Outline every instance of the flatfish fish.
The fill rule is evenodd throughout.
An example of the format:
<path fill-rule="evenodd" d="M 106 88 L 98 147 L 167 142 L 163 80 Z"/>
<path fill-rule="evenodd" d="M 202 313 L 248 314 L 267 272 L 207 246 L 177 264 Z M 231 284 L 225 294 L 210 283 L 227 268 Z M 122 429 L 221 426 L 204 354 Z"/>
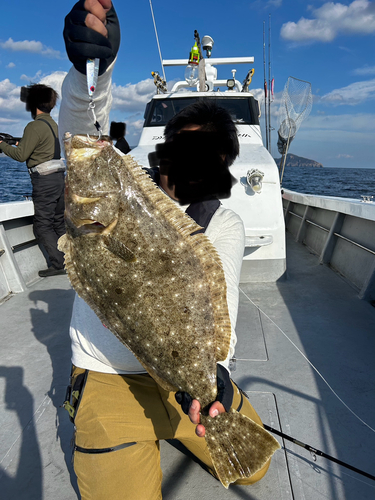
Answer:
<path fill-rule="evenodd" d="M 68 168 L 66 187 L 66 234 L 59 241 L 59 249 L 65 252 L 65 266 L 73 287 L 114 335 L 131 351 L 160 386 L 169 391 L 185 391 L 200 402 L 203 410 L 217 397 L 216 363 L 226 359 L 230 344 L 231 328 L 226 299 L 226 282 L 219 255 L 204 233 L 194 234 L 201 228 L 160 190 L 145 171 L 129 155 L 120 157 L 107 137 L 95 142 L 86 136 L 71 136 L 67 134 L 65 145 Z M 256 423 L 233 410 L 211 419 L 204 410 L 200 419 L 206 428 L 206 440 L 218 476 L 225 487 L 239 478 L 249 477 L 259 470 L 279 446 L 275 438 Z"/>

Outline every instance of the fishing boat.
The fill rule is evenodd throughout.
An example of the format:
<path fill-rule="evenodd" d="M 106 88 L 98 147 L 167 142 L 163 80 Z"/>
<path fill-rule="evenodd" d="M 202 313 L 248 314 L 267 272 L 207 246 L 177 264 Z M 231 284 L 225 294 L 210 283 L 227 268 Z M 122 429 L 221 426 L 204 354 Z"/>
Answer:
<path fill-rule="evenodd" d="M 253 58 L 216 59 L 206 58 L 204 81 L 195 78 L 192 68 L 188 68 L 188 80 L 177 82 L 169 92 L 162 77 L 154 73 L 157 92 L 146 108 L 143 131 L 138 146 L 130 153 L 144 166 L 149 166 L 150 154 L 163 139 L 163 130 L 167 121 L 183 107 L 198 99 L 214 99 L 230 112 L 237 126 L 241 152 L 231 171 L 237 181 L 230 198 L 221 202 L 241 215 L 246 229 L 246 244 L 241 277 L 236 356 L 232 363 L 232 376 L 249 397 L 267 427 L 275 434 L 281 445 L 264 479 L 252 486 L 232 486 L 226 490 L 200 467 L 177 442 L 161 442 L 161 461 L 163 472 L 163 499 L 168 500 L 210 499 L 295 500 L 372 500 L 375 496 L 374 468 L 375 460 L 375 204 L 370 201 L 308 195 L 281 189 L 277 166 L 263 144 L 259 122 L 259 105 L 251 91 L 251 69 L 241 84 L 236 78 L 236 72 L 229 70 L 228 79 L 217 79 L 216 65 L 253 64 Z M 31 201 L 0 204 L 0 237 L 1 357 L 0 376 L 2 395 L 0 414 L 0 486 L 3 498 L 68 500 L 79 496 L 71 462 L 73 429 L 65 410 L 61 408 L 70 371 L 70 344 L 68 330 L 74 293 L 66 276 L 39 279 L 37 272 L 46 265 L 46 260 L 32 233 L 33 206 Z M 163 61 L 163 65 L 186 66 L 187 60 Z"/>

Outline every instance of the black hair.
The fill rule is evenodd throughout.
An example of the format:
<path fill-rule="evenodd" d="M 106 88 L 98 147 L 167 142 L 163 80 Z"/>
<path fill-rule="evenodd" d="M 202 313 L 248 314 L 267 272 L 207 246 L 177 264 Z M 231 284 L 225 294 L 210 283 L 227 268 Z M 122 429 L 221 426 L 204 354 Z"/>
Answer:
<path fill-rule="evenodd" d="M 45 113 L 50 113 L 55 106 L 58 98 L 59 97 L 56 91 L 52 88 L 43 84 L 33 84 L 27 87 L 27 110 L 30 111 L 34 115 L 36 115 L 36 108 Z"/>
<path fill-rule="evenodd" d="M 214 99 L 207 99 L 203 98 L 183 109 L 170 120 L 166 125 L 164 133 L 166 142 L 172 141 L 181 130 L 190 125 L 198 125 L 201 132 L 211 132 L 215 134 L 219 148 L 218 154 L 225 155 L 225 163 L 228 168 L 232 164 L 239 153 L 239 142 L 236 127 L 228 111 L 216 104 Z"/>
<path fill-rule="evenodd" d="M 112 121 L 110 127 L 110 136 L 112 139 L 116 139 L 116 140 L 125 136 L 126 130 L 126 124 L 122 122 L 116 122 Z"/>
<path fill-rule="evenodd" d="M 156 156 L 159 161 L 160 175 L 167 175 L 169 189 L 174 186 L 176 199 L 183 205 L 218 198 L 229 198 L 232 186 L 236 181 L 227 168 L 232 164 L 239 153 L 239 145 L 236 127 L 229 113 L 224 108 L 220 107 L 211 99 L 201 99 L 183 109 L 168 122 L 165 128 L 165 142 L 156 146 Z"/>

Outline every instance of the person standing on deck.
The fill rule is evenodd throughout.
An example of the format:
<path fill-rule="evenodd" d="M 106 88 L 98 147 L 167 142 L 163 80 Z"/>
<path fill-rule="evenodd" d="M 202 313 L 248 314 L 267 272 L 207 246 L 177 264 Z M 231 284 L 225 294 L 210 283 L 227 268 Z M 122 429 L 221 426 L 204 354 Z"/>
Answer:
<path fill-rule="evenodd" d="M 42 244 L 48 255 L 50 265 L 47 269 L 39 271 L 39 276 L 44 277 L 65 274 L 63 253 L 58 250 L 57 243 L 59 237 L 65 234 L 64 211 L 64 179 L 65 165 L 60 155 L 60 144 L 58 138 L 58 126 L 49 114 L 55 106 L 58 96 L 55 90 L 48 86 L 41 84 L 36 84 L 21 88 L 21 101 L 26 103 L 26 110 L 31 112 L 33 120 L 26 127 L 22 138 L 15 147 L 0 141 L 0 151 L 16 161 L 26 162 L 30 176 L 33 190 L 32 195 L 34 207 L 33 229 L 38 242 Z"/>
<path fill-rule="evenodd" d="M 125 138 L 126 130 L 126 124 L 122 122 L 116 122 L 112 121 L 110 128 L 110 136 L 112 140 L 116 140 L 115 147 L 125 154 L 129 153 L 131 149 L 128 143 Z"/>
<path fill-rule="evenodd" d="M 162 475 L 160 467 L 159 439 L 177 439 L 187 447 L 215 477 L 214 468 L 204 438 L 205 428 L 200 423 L 200 404 L 186 394 L 164 391 L 148 374 L 132 353 L 106 328 L 88 305 L 76 294 L 70 328 L 73 367 L 71 385 L 72 399 L 64 403 L 74 421 L 75 428 L 74 465 L 82 500 L 122 500 L 127 499 L 160 500 Z M 182 158 L 194 137 L 188 134 L 217 134 L 217 140 L 211 142 L 211 163 L 215 162 L 217 172 L 221 168 L 227 172 L 239 152 L 239 146 L 236 128 L 228 112 L 212 103 L 199 102 L 184 109 L 167 124 L 165 134 L 167 141 L 157 152 L 160 168 L 153 179 L 179 207 L 184 199 L 188 206 L 182 207 L 201 225 L 220 256 L 226 280 L 228 308 L 232 327 L 229 352 L 226 360 L 217 365 L 221 397 L 212 404 L 209 411 L 211 417 L 234 408 L 261 425 L 261 421 L 249 402 L 230 380 L 229 360 L 234 354 L 236 335 L 234 329 L 238 307 L 238 284 L 244 249 L 244 224 L 237 214 L 223 207 L 213 193 L 203 191 L 201 180 L 207 181 L 207 172 L 202 164 L 201 177 L 181 179 L 175 170 L 172 175 L 171 165 L 175 163 L 177 152 Z M 87 120 L 88 97 L 86 78 L 86 59 L 97 57 L 101 59 L 95 94 L 95 114 L 105 134 L 108 130 L 111 101 L 111 77 L 120 39 L 119 21 L 110 0 L 80 0 L 65 18 L 64 36 L 68 55 L 74 66 L 69 72 L 63 84 L 59 121 L 60 137 L 69 131 L 72 135 L 94 133 L 93 124 Z M 258 472 L 248 479 L 239 480 L 236 484 L 251 484 L 261 479 L 269 469 L 269 459 Z M 176 146 L 184 144 L 186 150 L 182 151 Z"/>

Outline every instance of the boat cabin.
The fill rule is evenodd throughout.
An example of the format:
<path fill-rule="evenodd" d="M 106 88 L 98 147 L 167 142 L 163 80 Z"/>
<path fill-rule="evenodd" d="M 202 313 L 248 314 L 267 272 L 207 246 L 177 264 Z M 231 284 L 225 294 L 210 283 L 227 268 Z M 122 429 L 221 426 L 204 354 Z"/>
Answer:
<path fill-rule="evenodd" d="M 204 59 L 205 78 L 203 83 L 192 77 L 187 66 L 185 73 L 189 76 L 183 81 L 177 81 L 169 92 L 165 83 L 158 74 L 153 73 L 157 89 L 157 93 L 147 105 L 145 112 L 142 134 L 138 145 L 131 153 L 139 163 L 146 167 L 150 167 L 149 156 L 155 149 L 155 145 L 164 141 L 164 127 L 171 118 L 187 106 L 201 99 L 215 100 L 221 106 L 229 111 L 237 127 L 240 146 L 240 155 L 229 169 L 238 182 L 233 186 L 231 198 L 221 200 L 223 205 L 239 214 L 244 222 L 246 234 L 246 245 L 240 282 L 274 282 L 284 275 L 286 269 L 285 242 L 285 229 L 278 169 L 272 157 L 263 144 L 260 125 L 260 105 L 249 89 L 254 70 L 250 70 L 242 84 L 236 78 L 236 70 L 232 70 L 228 79 L 218 80 L 216 65 L 223 64 L 253 64 L 254 57 L 242 58 Z M 186 60 L 163 60 L 163 66 L 186 66 Z"/>

